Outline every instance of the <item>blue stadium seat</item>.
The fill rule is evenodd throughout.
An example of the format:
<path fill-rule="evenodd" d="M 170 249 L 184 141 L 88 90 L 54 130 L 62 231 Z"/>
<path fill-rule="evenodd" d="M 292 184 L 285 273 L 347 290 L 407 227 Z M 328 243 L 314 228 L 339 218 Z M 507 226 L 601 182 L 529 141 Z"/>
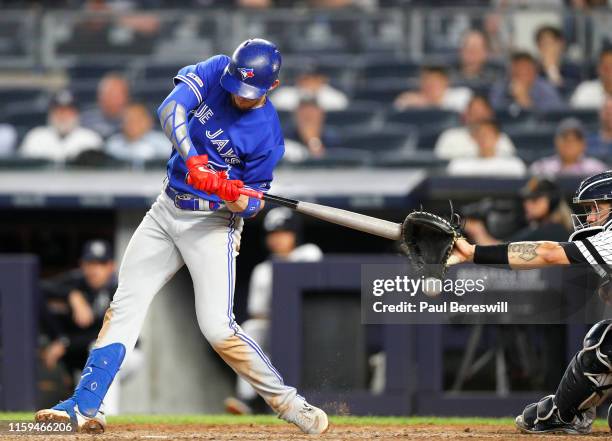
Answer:
<path fill-rule="evenodd" d="M 337 129 L 341 129 L 348 126 L 359 126 L 363 128 L 369 127 L 373 125 L 380 110 L 375 106 L 365 105 L 367 106 L 351 105 L 348 109 L 340 111 L 328 111 L 326 114 L 326 124 Z"/>
<path fill-rule="evenodd" d="M 373 152 L 411 150 L 416 139 L 416 134 L 413 128 L 396 128 L 377 131 L 359 129 L 347 130 L 340 134 L 338 144 L 342 147 Z"/>
<path fill-rule="evenodd" d="M 416 126 L 420 129 L 443 129 L 458 124 L 459 118 L 456 112 L 434 108 L 416 108 L 402 111 L 392 111 L 387 114 L 386 118 L 386 122 L 396 124 L 407 124 Z"/>
<path fill-rule="evenodd" d="M 414 81 L 403 78 L 396 78 L 392 79 L 371 80 L 357 88 L 352 96 L 355 100 L 376 102 L 387 105 L 392 105 L 398 95 L 407 90 L 413 90 L 417 88 L 418 84 Z"/>
<path fill-rule="evenodd" d="M 563 119 L 571 117 L 579 119 L 582 123 L 591 128 L 598 126 L 599 122 L 599 117 L 598 110 L 594 109 L 571 109 L 563 109 L 545 112 L 537 115 L 537 118 L 540 123 L 557 125 Z"/>
<path fill-rule="evenodd" d="M 98 80 L 103 76 L 111 71 L 124 72 L 125 70 L 125 65 L 114 63 L 85 63 L 81 64 L 77 64 L 67 68 L 67 75 L 72 80 Z"/>
<path fill-rule="evenodd" d="M 141 73 L 141 78 L 145 80 L 163 80 L 171 84 L 172 79 L 177 73 L 179 69 L 183 67 L 183 65 L 174 63 L 175 64 L 152 64 L 146 65 L 143 69 Z"/>
<path fill-rule="evenodd" d="M 517 129 L 531 125 L 535 122 L 535 116 L 532 112 L 518 109 L 500 109 L 495 111 L 495 118 L 503 130 L 508 130 Z"/>
<path fill-rule="evenodd" d="M 149 81 L 139 82 L 132 87 L 131 92 L 132 100 L 138 102 L 144 103 L 146 105 L 156 107 L 163 101 L 173 88 L 170 77 L 165 80 Z"/>
<path fill-rule="evenodd" d="M 0 107 L 4 107 L 13 102 L 17 102 L 34 101 L 38 99 L 47 95 L 46 91 L 42 89 L 22 88 L 0 88 Z"/>
<path fill-rule="evenodd" d="M 37 126 L 46 125 L 47 121 L 47 110 L 22 109 L 17 112 L 7 112 L 5 115 L 5 121 L 13 126 L 24 127 L 32 128 Z"/>
<path fill-rule="evenodd" d="M 412 60 L 403 60 L 384 58 L 386 59 L 381 59 L 373 58 L 365 62 L 361 72 L 362 77 L 368 80 L 386 78 L 418 78 L 421 67 L 419 62 Z"/>
<path fill-rule="evenodd" d="M 526 162 L 530 163 L 536 160 L 554 153 L 554 140 L 555 132 L 553 127 L 541 127 L 540 128 L 529 130 L 515 130 L 507 132 L 508 135 L 512 140 L 517 150 L 517 155 Z"/>

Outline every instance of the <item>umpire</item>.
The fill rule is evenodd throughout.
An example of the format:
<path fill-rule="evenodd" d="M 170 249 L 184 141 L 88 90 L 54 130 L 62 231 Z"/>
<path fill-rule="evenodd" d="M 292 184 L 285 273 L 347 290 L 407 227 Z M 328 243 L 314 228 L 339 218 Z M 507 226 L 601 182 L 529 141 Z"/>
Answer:
<path fill-rule="evenodd" d="M 82 251 L 79 268 L 66 272 L 42 283 L 42 293 L 44 297 L 42 304 L 42 330 L 49 342 L 43 351 L 43 361 L 50 370 L 60 362 L 73 375 L 80 370 L 86 361 L 91 343 L 95 340 L 103 321 L 104 314 L 117 287 L 117 281 L 112 249 L 109 243 L 103 240 L 93 240 L 85 243 Z"/>

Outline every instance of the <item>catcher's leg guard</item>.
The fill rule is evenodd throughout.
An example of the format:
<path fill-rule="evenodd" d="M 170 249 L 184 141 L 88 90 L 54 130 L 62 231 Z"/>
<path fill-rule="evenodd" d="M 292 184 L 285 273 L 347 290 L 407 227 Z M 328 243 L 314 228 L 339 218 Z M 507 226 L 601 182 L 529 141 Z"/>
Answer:
<path fill-rule="evenodd" d="M 545 397 L 537 403 L 527 406 L 521 415 L 516 418 L 516 425 L 523 431 L 532 433 L 545 432 L 589 433 L 595 416 L 595 408 L 604 401 L 612 386 L 612 331 L 612 320 L 608 319 L 595 324 L 586 335 L 583 344 L 583 348 L 572 360 L 566 370 L 554 396 Z"/>

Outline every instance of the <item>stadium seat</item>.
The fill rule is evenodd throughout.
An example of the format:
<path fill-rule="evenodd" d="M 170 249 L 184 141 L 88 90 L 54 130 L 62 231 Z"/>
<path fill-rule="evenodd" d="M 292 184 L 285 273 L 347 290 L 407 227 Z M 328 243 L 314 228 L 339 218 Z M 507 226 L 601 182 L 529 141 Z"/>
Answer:
<path fill-rule="evenodd" d="M 46 91 L 42 89 L 22 88 L 0 88 L 0 107 L 4 107 L 13 102 L 17 102 L 34 101 L 38 99 L 47 95 Z"/>
<path fill-rule="evenodd" d="M 414 78 L 418 77 L 421 67 L 419 62 L 408 60 L 386 59 L 373 59 L 367 60 L 361 70 L 362 77 L 367 81 L 375 79 L 388 78 Z"/>
<path fill-rule="evenodd" d="M 495 115 L 496 120 L 504 131 L 507 130 L 525 128 L 533 124 L 535 120 L 535 116 L 532 112 L 513 108 L 511 109 L 502 109 L 496 110 Z"/>
<path fill-rule="evenodd" d="M 7 112 L 5 115 L 5 121 L 15 126 L 20 126 L 32 128 L 37 126 L 46 125 L 47 121 L 47 110 L 21 109 L 17 112 Z"/>
<path fill-rule="evenodd" d="M 554 153 L 554 128 L 545 127 L 535 130 L 519 130 L 507 132 L 516 147 L 518 156 L 526 162 L 530 163 L 536 160 Z"/>
<path fill-rule="evenodd" d="M 407 90 L 412 90 L 417 88 L 417 83 L 404 78 L 396 78 L 392 79 L 372 80 L 359 86 L 355 91 L 353 97 L 356 100 L 377 102 L 388 106 L 393 103 L 399 94 Z"/>
<path fill-rule="evenodd" d="M 399 124 L 408 124 L 419 127 L 419 130 L 426 129 L 443 129 L 457 124 L 459 119 L 457 113 L 452 111 L 444 110 L 433 108 L 416 108 L 402 111 L 392 111 L 387 114 L 386 119 L 386 123 Z"/>
<path fill-rule="evenodd" d="M 131 93 L 133 101 L 144 103 L 146 105 L 151 108 L 155 108 L 162 102 L 172 89 L 172 85 L 171 78 L 169 77 L 165 80 L 154 80 L 143 82 L 139 82 L 132 87 Z"/>
<path fill-rule="evenodd" d="M 81 64 L 77 64 L 67 68 L 67 76 L 73 80 L 98 80 L 107 73 L 112 71 L 123 72 L 125 71 L 125 65 L 113 63 L 85 63 Z"/>
<path fill-rule="evenodd" d="M 171 64 L 151 64 L 144 66 L 140 75 L 142 79 L 147 80 L 160 80 L 168 82 L 172 81 L 172 79 L 177 73 L 180 68 L 183 67 L 181 63 L 175 63 Z"/>
<path fill-rule="evenodd" d="M 416 132 L 411 128 L 398 128 L 392 130 L 390 129 L 377 131 L 365 130 L 362 129 L 348 130 L 340 134 L 338 144 L 342 147 L 369 151 L 374 153 L 384 151 L 398 151 L 413 148 L 416 138 Z"/>
<path fill-rule="evenodd" d="M 335 128 L 340 129 L 349 126 L 371 127 L 374 123 L 379 112 L 377 107 L 368 105 L 364 106 L 352 105 L 348 109 L 340 111 L 328 111 L 326 114 L 326 124 Z"/>
<path fill-rule="evenodd" d="M 401 168 L 408 167 L 433 169 L 438 170 L 447 168 L 448 161 L 436 157 L 433 152 L 421 151 L 405 151 L 400 154 L 377 156 L 374 160 L 373 165 L 392 168 Z"/>
<path fill-rule="evenodd" d="M 425 129 L 419 130 L 418 135 L 418 139 L 417 146 L 418 150 L 433 150 L 439 137 L 443 130 L 436 128 L 431 129 Z"/>
<path fill-rule="evenodd" d="M 21 169 L 38 169 L 48 167 L 53 163 L 45 159 L 31 158 L 25 158 L 18 156 L 14 156 L 12 157 L 4 157 L 0 158 L 0 169 L 10 169 L 14 170 Z"/>
<path fill-rule="evenodd" d="M 538 114 L 537 118 L 540 123 L 556 125 L 557 124 L 564 119 L 572 117 L 580 120 L 585 125 L 590 128 L 596 127 L 599 123 L 599 117 L 598 110 L 594 109 L 561 109 L 559 110 L 549 111 Z"/>

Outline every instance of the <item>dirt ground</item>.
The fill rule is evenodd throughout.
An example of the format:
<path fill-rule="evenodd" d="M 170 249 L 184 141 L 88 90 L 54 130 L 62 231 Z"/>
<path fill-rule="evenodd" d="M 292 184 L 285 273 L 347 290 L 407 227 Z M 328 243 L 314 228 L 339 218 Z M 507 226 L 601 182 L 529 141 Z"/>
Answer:
<path fill-rule="evenodd" d="M 259 440 L 272 441 L 305 440 L 311 441 L 318 439 L 329 441 L 354 440 L 374 440 L 379 441 L 394 440 L 425 440 L 429 439 L 454 440 L 458 439 L 474 441 L 485 440 L 537 440 L 556 441 L 570 439 L 584 441 L 595 439 L 601 440 L 612 436 L 606 429 L 596 429 L 592 435 L 578 437 L 554 435 L 525 435 L 518 433 L 512 426 L 496 426 L 490 425 L 472 426 L 450 425 L 446 426 L 436 425 L 424 425 L 396 426 L 390 425 L 362 426 L 341 425 L 330 428 L 329 432 L 319 437 L 304 435 L 296 431 L 295 427 L 288 425 L 262 425 L 258 424 L 240 425 L 169 425 L 143 424 L 133 425 L 111 424 L 103 435 L 34 435 L 0 436 L 2 440 L 28 441 L 59 440 L 82 441 L 139 440 L 197 440 L 218 441 L 233 440 L 240 441 Z"/>

